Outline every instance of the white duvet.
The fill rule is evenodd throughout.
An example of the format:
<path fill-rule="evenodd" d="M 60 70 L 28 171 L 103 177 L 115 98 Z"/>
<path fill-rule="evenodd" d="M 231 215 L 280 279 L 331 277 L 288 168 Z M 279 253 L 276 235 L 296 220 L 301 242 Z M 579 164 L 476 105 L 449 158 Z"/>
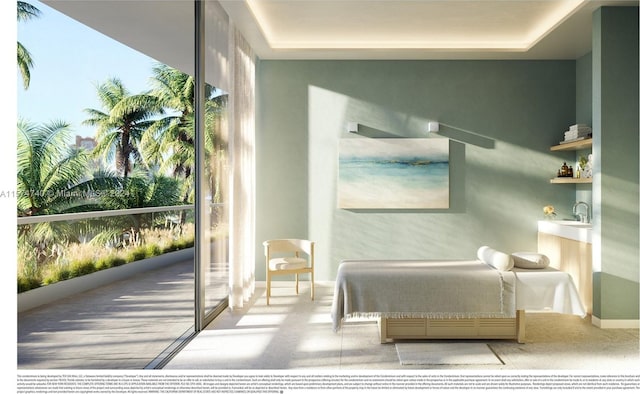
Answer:
<path fill-rule="evenodd" d="M 516 307 L 515 298 L 515 276 L 513 272 L 505 272 L 499 271 L 478 260 L 458 261 L 383 261 L 345 260 L 340 264 L 337 275 L 331 314 L 334 331 L 339 328 L 343 319 L 347 317 L 392 317 L 461 318 L 510 318 L 515 316 Z"/>

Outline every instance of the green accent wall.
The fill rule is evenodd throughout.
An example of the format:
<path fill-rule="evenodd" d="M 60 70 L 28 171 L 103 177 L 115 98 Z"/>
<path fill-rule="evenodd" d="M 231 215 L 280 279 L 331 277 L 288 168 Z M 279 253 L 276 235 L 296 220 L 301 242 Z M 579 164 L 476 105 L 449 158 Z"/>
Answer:
<path fill-rule="evenodd" d="M 593 86 L 592 79 L 593 75 L 592 66 L 592 53 L 590 52 L 576 60 L 576 123 L 581 123 L 589 125 L 592 125 L 592 104 Z"/>
<path fill-rule="evenodd" d="M 589 53 L 576 60 L 576 123 L 585 124 L 591 126 L 593 122 L 592 117 L 593 98 L 592 85 L 593 74 L 592 67 L 592 54 Z M 593 208 L 592 188 L 592 184 L 575 184 L 576 192 L 575 201 L 582 201 L 587 202 Z M 578 162 L 581 156 L 587 157 L 593 151 L 590 149 L 575 151 L 574 162 Z"/>
<path fill-rule="evenodd" d="M 639 292 L 640 228 L 639 165 L 639 125 L 638 32 L 638 7 L 605 7 L 595 11 L 593 20 L 593 115 L 595 170 L 596 174 L 593 185 L 594 213 L 594 297 L 593 315 L 601 319 L 639 319 Z"/>
<path fill-rule="evenodd" d="M 573 154 L 549 153 L 549 147 L 558 143 L 576 115 L 576 61 L 329 61 L 261 60 L 257 66 L 256 165 L 257 174 L 256 239 L 256 279 L 264 280 L 264 260 L 261 242 L 269 238 L 292 237 L 310 238 L 316 241 L 316 280 L 334 280 L 338 265 L 342 259 L 475 259 L 477 249 L 484 244 L 506 252 L 537 250 L 537 221 L 543 219 L 542 206 L 553 204 L 562 218 L 570 217 L 576 191 L 571 185 L 553 185 L 548 183 L 564 160 L 573 160 Z M 450 208 L 440 210 L 345 210 L 337 208 L 338 142 L 344 138 L 382 138 L 450 138 Z M 426 127 L 429 120 L 440 122 L 440 133 L 427 137 Z M 347 122 L 359 123 L 359 134 L 347 133 Z"/>

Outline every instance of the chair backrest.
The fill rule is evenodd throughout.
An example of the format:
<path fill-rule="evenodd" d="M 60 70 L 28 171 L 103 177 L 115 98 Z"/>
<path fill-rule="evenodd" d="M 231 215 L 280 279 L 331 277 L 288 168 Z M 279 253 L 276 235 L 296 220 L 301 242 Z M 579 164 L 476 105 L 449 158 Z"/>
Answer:
<path fill-rule="evenodd" d="M 310 256 L 312 262 L 313 264 L 314 242 L 309 240 L 297 239 L 275 239 L 264 241 L 263 243 L 265 250 L 265 256 L 271 256 L 278 253 L 295 253 L 302 252 Z"/>

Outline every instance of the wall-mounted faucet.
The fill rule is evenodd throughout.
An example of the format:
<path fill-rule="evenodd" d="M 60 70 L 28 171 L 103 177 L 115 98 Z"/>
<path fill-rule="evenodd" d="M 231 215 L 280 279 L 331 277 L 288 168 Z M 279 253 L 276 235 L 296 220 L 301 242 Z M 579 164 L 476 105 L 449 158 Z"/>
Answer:
<path fill-rule="evenodd" d="M 581 222 L 586 223 L 590 223 L 591 221 L 590 207 L 589 204 L 583 201 L 577 201 L 573 206 L 573 213 L 576 218 Z M 584 214 L 577 211 L 580 206 L 584 206 L 585 208 L 585 212 Z"/>

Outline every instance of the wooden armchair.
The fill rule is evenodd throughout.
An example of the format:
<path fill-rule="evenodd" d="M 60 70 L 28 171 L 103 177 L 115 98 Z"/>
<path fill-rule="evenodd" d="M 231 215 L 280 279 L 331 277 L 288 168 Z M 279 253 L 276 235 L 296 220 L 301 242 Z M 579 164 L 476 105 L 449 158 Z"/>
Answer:
<path fill-rule="evenodd" d="M 294 274 L 296 281 L 296 294 L 299 294 L 299 274 L 310 273 L 311 295 L 311 299 L 314 300 L 314 248 L 315 242 L 301 239 L 275 239 L 263 242 L 264 250 L 266 261 L 266 302 L 269 306 L 269 299 L 271 295 L 271 280 L 274 275 L 287 275 Z"/>

